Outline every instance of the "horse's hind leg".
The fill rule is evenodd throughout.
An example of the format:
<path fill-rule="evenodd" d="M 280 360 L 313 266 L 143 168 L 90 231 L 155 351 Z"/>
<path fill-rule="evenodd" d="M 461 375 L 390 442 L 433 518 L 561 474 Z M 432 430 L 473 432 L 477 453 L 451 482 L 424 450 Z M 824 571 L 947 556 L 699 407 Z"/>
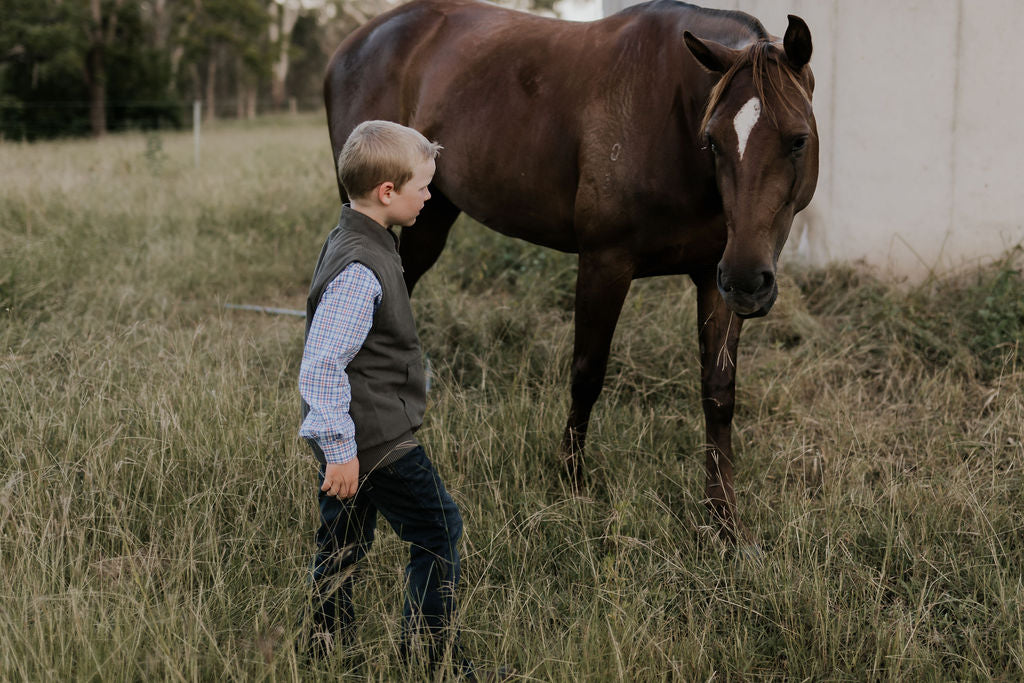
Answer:
<path fill-rule="evenodd" d="M 582 485 L 582 464 L 585 442 L 591 411 L 603 386 L 612 337 L 634 273 L 633 265 L 626 255 L 615 252 L 581 253 L 576 286 L 574 347 L 571 377 L 571 406 L 562 444 L 562 454 L 566 473 L 574 490 L 579 491 Z"/>
<path fill-rule="evenodd" d="M 459 214 L 459 209 L 440 193 L 431 188 L 431 197 L 424 206 L 415 223 L 401 232 L 400 251 L 404 272 L 404 278 L 410 295 L 420 277 L 434 264 L 444 248 L 450 228 Z"/>
<path fill-rule="evenodd" d="M 702 402 L 706 428 L 706 440 L 707 504 L 713 516 L 720 522 L 722 534 L 735 540 L 746 541 L 748 534 L 738 519 L 733 479 L 733 456 L 731 440 L 731 426 L 734 408 L 736 364 L 737 352 L 742 320 L 727 307 L 718 290 L 714 268 L 707 272 L 692 277 L 697 286 L 698 308 L 698 328 L 700 345 Z"/>

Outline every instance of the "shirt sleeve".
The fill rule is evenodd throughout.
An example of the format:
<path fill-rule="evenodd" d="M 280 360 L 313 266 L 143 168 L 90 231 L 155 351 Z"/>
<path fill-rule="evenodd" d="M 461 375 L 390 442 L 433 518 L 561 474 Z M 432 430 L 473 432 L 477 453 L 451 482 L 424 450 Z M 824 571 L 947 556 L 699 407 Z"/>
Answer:
<path fill-rule="evenodd" d="M 311 408 L 299 431 L 300 437 L 312 439 L 320 446 L 329 464 L 345 463 L 356 457 L 355 427 L 350 415 L 351 387 L 345 370 L 365 342 L 383 295 L 381 286 L 372 270 L 356 261 L 346 267 L 325 289 L 315 313 L 306 341 L 299 376 L 300 394 Z"/>

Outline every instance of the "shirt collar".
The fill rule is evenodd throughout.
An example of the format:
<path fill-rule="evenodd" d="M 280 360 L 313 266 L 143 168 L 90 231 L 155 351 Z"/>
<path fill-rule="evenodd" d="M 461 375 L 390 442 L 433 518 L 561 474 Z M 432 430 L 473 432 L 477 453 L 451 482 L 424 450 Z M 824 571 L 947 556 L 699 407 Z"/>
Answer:
<path fill-rule="evenodd" d="M 383 247 L 390 250 L 398 251 L 400 240 L 391 227 L 384 228 L 372 218 L 354 209 L 348 204 L 344 203 L 339 220 L 339 226 L 346 230 L 356 232 L 369 238 Z"/>

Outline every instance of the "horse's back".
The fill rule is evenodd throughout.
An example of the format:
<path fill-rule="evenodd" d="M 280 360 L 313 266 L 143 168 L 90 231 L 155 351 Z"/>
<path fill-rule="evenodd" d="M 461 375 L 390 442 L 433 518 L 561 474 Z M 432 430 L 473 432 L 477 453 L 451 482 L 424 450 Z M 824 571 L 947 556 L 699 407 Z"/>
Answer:
<path fill-rule="evenodd" d="M 368 23 L 345 40 L 332 58 L 324 87 L 335 157 L 354 126 L 365 119 L 388 119 L 413 127 L 444 145 L 434 186 L 463 211 L 496 230 L 564 251 L 577 251 L 586 239 L 577 231 L 579 198 L 585 195 L 591 211 L 615 211 L 618 220 L 641 220 L 630 205 L 637 196 L 671 197 L 677 208 L 686 206 L 685 192 L 677 191 L 686 173 L 672 151 L 685 145 L 680 130 L 695 130 L 711 81 L 685 53 L 681 38 L 685 26 L 702 35 L 747 31 L 735 17 L 668 0 L 658 0 L 594 22 L 579 23 L 541 17 L 473 0 L 414 0 Z M 695 120 L 681 128 L 668 124 L 681 87 L 687 94 L 687 108 Z"/>
<path fill-rule="evenodd" d="M 350 131 L 363 120 L 374 118 L 393 120 L 413 127 L 445 146 L 434 183 L 456 206 L 492 228 L 565 251 L 577 248 L 572 232 L 579 104 L 584 98 L 578 82 L 574 84 L 569 71 L 581 66 L 560 55 L 558 45 L 572 45 L 586 25 L 549 19 L 470 0 L 416 0 L 372 21 L 346 39 L 332 58 L 325 83 L 328 119 L 335 158 Z M 538 196 L 537 185 L 568 190 L 551 196 Z"/>
<path fill-rule="evenodd" d="M 404 71 L 420 43 L 444 20 L 443 13 L 439 13 L 432 2 L 413 2 L 381 15 L 350 34 L 340 45 L 329 62 L 324 83 L 324 95 L 327 108 L 328 122 L 335 158 L 351 130 L 363 120 L 378 118 L 399 121 L 401 111 L 401 90 L 395 86 L 405 80 Z"/>
<path fill-rule="evenodd" d="M 518 44 L 524 37 L 536 47 L 551 39 L 552 30 L 564 23 L 473 0 L 414 0 L 376 18 L 349 35 L 341 44 L 328 65 L 324 91 L 333 138 L 336 127 L 342 142 L 353 127 L 370 116 L 394 120 L 407 125 L 415 125 L 414 117 L 429 114 L 429 104 L 420 99 L 432 95 L 448 98 L 453 95 L 453 89 L 467 86 L 460 75 L 465 74 L 484 86 L 499 87 L 503 72 L 507 70 L 510 50 L 517 55 L 528 56 L 529 46 Z M 422 132 L 425 122 L 420 121 L 418 127 Z"/>
<path fill-rule="evenodd" d="M 728 44 L 741 43 L 764 31 L 757 20 L 742 13 L 706 9 L 673 0 L 653 0 L 595 22 L 571 22 L 537 16 L 475 0 L 415 0 L 378 17 L 355 31 L 341 44 L 328 65 L 324 93 L 336 153 L 352 128 L 366 118 L 385 118 L 423 129 L 441 125 L 429 117 L 441 105 L 480 104 L 472 98 L 485 90 L 484 102 L 498 100 L 503 107 L 538 113 L 538 105 L 565 103 L 579 112 L 595 97 L 607 99 L 609 87 L 652 67 L 650 60 L 657 54 L 681 54 L 683 29 Z M 556 122 L 564 135 L 568 122 L 563 120 Z M 678 69 L 694 66 L 688 62 L 676 65 Z M 563 108 L 556 106 L 552 112 L 556 117 Z"/>

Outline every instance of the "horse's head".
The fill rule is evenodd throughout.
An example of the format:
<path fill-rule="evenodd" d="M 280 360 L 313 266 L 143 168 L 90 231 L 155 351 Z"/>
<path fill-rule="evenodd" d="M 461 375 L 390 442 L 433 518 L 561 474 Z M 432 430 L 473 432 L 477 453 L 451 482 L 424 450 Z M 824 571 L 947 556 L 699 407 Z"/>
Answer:
<path fill-rule="evenodd" d="M 789 233 L 794 215 L 808 204 L 815 190 L 818 171 L 818 135 L 811 102 L 814 80 L 808 64 L 812 50 L 810 31 L 801 19 L 792 15 L 781 46 L 765 39 L 738 50 L 685 33 L 686 46 L 704 68 L 721 76 L 711 94 L 699 132 L 714 159 L 717 185 L 722 199 L 728 239 L 718 270 L 718 287 L 728 306 L 741 317 L 755 317 L 767 314 L 777 297 L 776 269 L 778 257 Z"/>

